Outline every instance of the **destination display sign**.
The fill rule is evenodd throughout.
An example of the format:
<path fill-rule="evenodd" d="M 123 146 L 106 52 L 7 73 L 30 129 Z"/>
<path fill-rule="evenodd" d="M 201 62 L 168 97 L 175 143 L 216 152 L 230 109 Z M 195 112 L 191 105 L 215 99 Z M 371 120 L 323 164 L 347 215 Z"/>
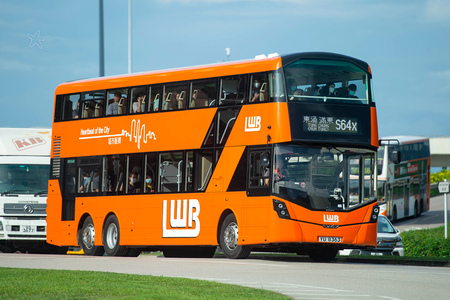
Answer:
<path fill-rule="evenodd" d="M 317 116 L 312 115 L 308 116 L 303 116 L 303 132 L 309 132 L 326 133 L 358 134 L 359 132 L 358 119 L 354 118 L 344 118 L 325 116 Z"/>

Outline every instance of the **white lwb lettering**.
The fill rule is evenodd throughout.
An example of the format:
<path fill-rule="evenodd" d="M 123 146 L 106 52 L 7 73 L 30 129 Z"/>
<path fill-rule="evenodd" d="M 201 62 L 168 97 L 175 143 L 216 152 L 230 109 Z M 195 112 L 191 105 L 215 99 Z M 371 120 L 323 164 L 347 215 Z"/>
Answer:
<path fill-rule="evenodd" d="M 250 117 L 245 117 L 245 130 L 246 132 L 253 131 L 259 131 L 261 128 L 261 117 L 259 116 L 252 116 Z"/>
<path fill-rule="evenodd" d="M 198 237 L 200 230 L 200 222 L 198 217 L 200 212 L 200 205 L 198 199 L 188 199 L 181 200 L 177 200 L 175 206 L 175 200 L 170 200 L 170 228 L 167 228 L 167 216 L 168 212 L 167 205 L 167 200 L 163 201 L 163 219 L 162 223 L 163 227 L 163 237 Z M 193 228 L 194 223 L 195 227 Z"/>

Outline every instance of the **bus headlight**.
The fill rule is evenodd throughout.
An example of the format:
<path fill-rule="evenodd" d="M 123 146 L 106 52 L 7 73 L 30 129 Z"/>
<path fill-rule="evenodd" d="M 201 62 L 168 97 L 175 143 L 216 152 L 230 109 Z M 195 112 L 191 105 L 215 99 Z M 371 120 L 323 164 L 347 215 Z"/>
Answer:
<path fill-rule="evenodd" d="M 378 215 L 380 211 L 379 206 L 377 205 L 375 205 L 372 210 L 371 216 L 369 222 L 370 223 L 376 223 L 378 219 Z"/>
<path fill-rule="evenodd" d="M 274 209 L 277 213 L 279 217 L 279 218 L 290 219 L 290 216 L 286 205 L 284 202 L 274 199 L 273 200 L 273 205 Z"/>

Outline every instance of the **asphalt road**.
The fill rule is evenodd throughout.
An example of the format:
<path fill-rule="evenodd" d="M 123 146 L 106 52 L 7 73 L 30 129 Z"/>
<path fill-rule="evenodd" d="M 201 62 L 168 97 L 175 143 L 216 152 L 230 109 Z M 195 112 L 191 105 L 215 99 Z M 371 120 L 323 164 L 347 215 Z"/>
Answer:
<path fill-rule="evenodd" d="M 427 228 L 432 228 L 439 227 L 444 225 L 444 195 L 440 195 L 430 199 L 430 208 L 428 212 L 424 212 L 420 217 L 416 218 L 407 218 L 398 221 L 393 225 L 402 231 L 414 229 Z M 447 200 L 449 205 L 449 211 L 450 209 L 450 196 L 447 196 Z M 450 223 L 450 215 L 447 211 L 448 220 Z"/>
<path fill-rule="evenodd" d="M 231 260 L 224 258 L 196 259 L 165 258 L 152 255 L 142 255 L 137 258 L 117 257 L 94 257 L 79 255 L 0 254 L 0 267 L 9 267 L 51 269 L 84 270 L 189 278 L 208 280 L 276 291 L 287 295 L 295 299 L 431 299 L 448 299 L 450 294 L 450 268 L 391 265 L 364 263 L 344 263 L 340 262 L 324 263 L 314 263 L 305 258 L 295 257 L 256 258 L 241 260 Z M 405 219 L 395 224 L 400 229 L 439 227 L 443 224 L 443 196 L 431 199 L 431 209 L 418 218 Z"/>
<path fill-rule="evenodd" d="M 257 259 L 231 260 L 224 258 L 202 259 L 185 259 L 167 258 L 150 255 L 142 255 L 137 258 L 119 257 L 96 257 L 75 255 L 0 254 L 0 267 L 7 267 L 104 271 L 108 272 L 127 273 L 147 275 L 192 278 L 266 289 L 282 293 L 296 299 L 447 299 L 450 292 L 450 268 L 344 263 L 315 263 L 288 257 L 284 259 Z"/>

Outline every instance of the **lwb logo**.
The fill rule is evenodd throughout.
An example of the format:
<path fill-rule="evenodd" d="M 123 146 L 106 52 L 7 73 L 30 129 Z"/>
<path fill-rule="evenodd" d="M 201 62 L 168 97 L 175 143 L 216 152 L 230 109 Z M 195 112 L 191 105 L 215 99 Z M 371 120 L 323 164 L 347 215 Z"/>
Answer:
<path fill-rule="evenodd" d="M 198 217 L 200 212 L 200 205 L 197 199 L 186 199 L 182 200 L 177 200 L 175 206 L 175 200 L 170 200 L 170 215 L 169 219 L 170 223 L 170 228 L 167 228 L 168 225 L 167 220 L 168 211 L 167 206 L 167 200 L 163 200 L 163 237 L 198 237 L 200 230 L 200 222 Z"/>
<path fill-rule="evenodd" d="M 249 117 L 245 117 L 245 132 L 259 131 L 261 128 L 261 116 L 253 116 Z"/>
<path fill-rule="evenodd" d="M 332 215 L 324 214 L 324 222 L 331 222 L 335 223 L 339 222 L 339 216 L 337 215 Z"/>

